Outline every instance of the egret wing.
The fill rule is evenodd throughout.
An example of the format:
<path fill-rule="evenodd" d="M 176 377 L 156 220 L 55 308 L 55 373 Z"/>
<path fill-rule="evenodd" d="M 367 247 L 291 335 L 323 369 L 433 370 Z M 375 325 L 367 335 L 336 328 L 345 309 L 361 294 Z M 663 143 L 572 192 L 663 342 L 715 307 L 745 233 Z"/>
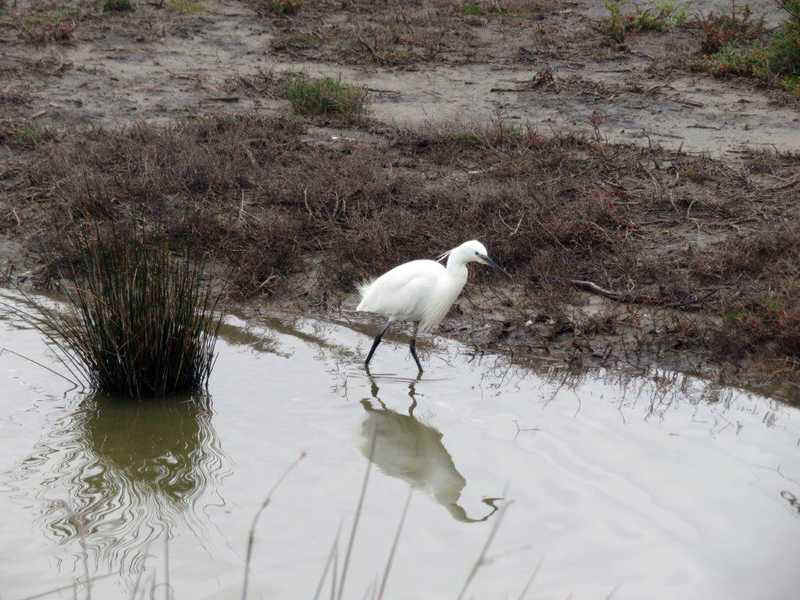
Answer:
<path fill-rule="evenodd" d="M 356 310 L 378 313 L 393 319 L 421 320 L 424 316 L 427 308 L 434 299 L 438 281 L 446 272 L 441 264 L 428 260 L 416 260 L 399 266 L 392 269 L 361 289 L 362 299 Z"/>

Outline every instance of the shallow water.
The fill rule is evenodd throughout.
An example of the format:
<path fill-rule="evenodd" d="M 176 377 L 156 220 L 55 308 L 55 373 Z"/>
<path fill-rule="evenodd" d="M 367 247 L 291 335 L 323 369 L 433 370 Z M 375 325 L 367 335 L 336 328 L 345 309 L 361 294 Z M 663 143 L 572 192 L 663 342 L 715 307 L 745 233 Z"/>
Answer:
<path fill-rule="evenodd" d="M 10 353 L 0 353 L 0 594 L 13 600 L 71 584 L 75 576 L 115 574 L 93 583 L 94 598 L 128 598 L 155 585 L 159 598 L 170 584 L 174 598 L 240 598 L 248 532 L 254 515 L 277 479 L 304 451 L 307 455 L 280 485 L 257 523 L 248 597 L 313 597 L 339 526 L 338 570 L 342 570 L 353 517 L 370 455 L 372 463 L 344 590 L 344 598 L 359 598 L 382 577 L 409 489 L 413 494 L 386 587 L 387 598 L 457 598 L 493 527 L 500 526 L 465 598 L 517 598 L 538 564 L 527 598 L 703 598 L 795 598 L 800 581 L 800 415 L 795 407 L 666 371 L 635 377 L 607 371 L 581 375 L 514 368 L 504 357 L 471 355 L 467 348 L 440 338 L 424 352 L 425 374 L 419 381 L 406 347 L 397 341 L 381 345 L 373 361 L 374 378 L 367 377 L 359 361 L 371 342 L 367 334 L 340 324 L 306 320 L 251 325 L 229 318 L 207 398 L 184 398 L 168 404 L 122 404 L 80 393 L 62 379 Z M 0 345 L 59 369 L 37 333 L 15 319 L 0 319 Z"/>

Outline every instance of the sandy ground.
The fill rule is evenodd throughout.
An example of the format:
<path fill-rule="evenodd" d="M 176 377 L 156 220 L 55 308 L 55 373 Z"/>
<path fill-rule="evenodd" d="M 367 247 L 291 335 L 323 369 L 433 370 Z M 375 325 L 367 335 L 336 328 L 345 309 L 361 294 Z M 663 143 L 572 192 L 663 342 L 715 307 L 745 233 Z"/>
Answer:
<path fill-rule="evenodd" d="M 287 111 L 283 101 L 253 94 L 230 93 L 237 79 L 268 72 L 301 71 L 314 75 L 328 75 L 359 83 L 371 90 L 371 117 L 393 124 L 439 123 L 445 121 L 485 121 L 497 118 L 529 123 L 544 131 L 593 131 L 613 142 L 659 145 L 733 159 L 741 148 L 769 147 L 784 151 L 800 151 L 800 116 L 796 108 L 745 81 L 721 80 L 668 67 L 675 55 L 691 54 L 692 34 L 683 32 L 630 35 L 623 52 L 574 51 L 556 38 L 528 46 L 520 31 L 489 33 L 505 53 L 477 63 L 454 60 L 400 66 L 350 65 L 328 60 L 308 60 L 308 53 L 293 58 L 272 49 L 278 32 L 272 20 L 260 18 L 247 5 L 231 0 L 205 2 L 202 14 L 163 19 L 167 11 L 144 6 L 134 26 L 120 22 L 128 17 L 95 17 L 77 27 L 72 41 L 35 46 L 23 41 L 8 22 L 2 34 L 1 81 L 7 112 L 44 124 L 117 126 L 141 120 L 156 122 L 217 111 Z M 606 13 L 599 2 L 557 2 L 542 21 L 554 32 L 582 26 Z M 754 3 L 754 13 L 763 10 L 770 23 L 781 17 L 770 2 Z M 544 72 L 551 74 L 536 85 L 536 74 Z"/>

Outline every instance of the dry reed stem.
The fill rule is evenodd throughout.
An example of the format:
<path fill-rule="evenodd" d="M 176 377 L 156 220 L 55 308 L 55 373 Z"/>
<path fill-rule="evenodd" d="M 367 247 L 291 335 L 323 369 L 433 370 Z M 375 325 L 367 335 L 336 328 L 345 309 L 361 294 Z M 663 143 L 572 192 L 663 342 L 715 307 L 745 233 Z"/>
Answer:
<path fill-rule="evenodd" d="M 313 600 L 318 600 L 320 596 L 326 578 L 329 570 L 335 559 L 335 555 L 338 551 L 338 544 L 342 526 L 342 523 L 340 522 L 330 550 L 326 559 L 326 563 L 314 594 Z M 334 582 L 331 589 L 335 589 L 335 574 L 334 576 Z"/>
<path fill-rule="evenodd" d="M 461 600 L 477 573 L 484 563 L 486 555 L 497 532 L 508 508 L 514 501 L 509 501 L 501 508 L 495 520 L 484 545 L 477 559 L 471 569 L 456 600 Z M 503 492 L 503 497 L 507 496 L 508 485 Z"/>
<path fill-rule="evenodd" d="M 266 497 L 257 511 L 253 519 L 248 535 L 245 566 L 241 599 L 246 600 L 249 582 L 250 566 L 253 550 L 256 526 L 261 515 L 271 501 L 273 495 L 282 482 L 299 463 L 303 459 L 307 456 L 303 451 L 299 456 L 283 473 L 269 491 Z"/>
<path fill-rule="evenodd" d="M 409 485 L 408 493 L 401 516 L 392 544 L 383 575 L 377 595 L 378 600 L 382 599 L 384 594 L 387 581 L 393 562 L 395 554 L 404 525 L 407 514 L 410 504 L 413 492 L 413 488 Z"/>
<path fill-rule="evenodd" d="M 345 586 L 347 572 L 357 530 L 363 508 L 363 504 L 369 479 L 377 438 L 377 429 L 373 429 L 368 457 L 367 464 L 357 505 L 343 564 L 337 600 L 342 600 Z"/>
<path fill-rule="evenodd" d="M 43 592 L 25 597 L 18 600 L 36 600 L 55 594 L 73 589 L 77 586 L 86 585 L 87 582 L 91 584 L 111 577 L 121 575 L 117 572 L 109 573 L 92 577 L 87 581 L 73 581 L 72 583 Z"/>
<path fill-rule="evenodd" d="M 517 600 L 524 600 L 525 597 L 530 588 L 539 572 L 543 563 L 543 558 L 538 561 L 536 566 L 533 570 L 529 578 L 519 596 Z"/>

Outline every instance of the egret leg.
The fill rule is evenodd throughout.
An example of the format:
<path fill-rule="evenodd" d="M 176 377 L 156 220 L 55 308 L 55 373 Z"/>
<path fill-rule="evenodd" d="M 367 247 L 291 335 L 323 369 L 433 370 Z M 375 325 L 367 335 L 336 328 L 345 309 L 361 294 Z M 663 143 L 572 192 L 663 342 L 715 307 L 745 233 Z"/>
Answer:
<path fill-rule="evenodd" d="M 420 375 L 423 371 L 423 368 L 417 355 L 416 350 L 416 339 L 419 327 L 419 323 L 417 322 L 414 327 L 414 333 L 409 345 L 411 354 L 415 361 L 418 367 Z"/>
<path fill-rule="evenodd" d="M 390 320 L 379 334 L 375 338 L 366 359 L 365 363 L 365 367 L 368 369 L 370 361 L 377 347 L 380 343 L 383 336 L 389 328 L 392 321 Z"/>

